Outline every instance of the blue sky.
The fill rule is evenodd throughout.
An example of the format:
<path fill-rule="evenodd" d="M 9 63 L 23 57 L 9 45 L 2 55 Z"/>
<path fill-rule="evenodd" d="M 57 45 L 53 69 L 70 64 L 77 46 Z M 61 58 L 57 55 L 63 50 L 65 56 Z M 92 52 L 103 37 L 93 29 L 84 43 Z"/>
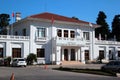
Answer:
<path fill-rule="evenodd" d="M 111 25 L 111 23 L 115 15 L 116 15 L 120 14 L 120 0 L 0 0 L 0 14 L 2 13 L 6 13 L 11 15 L 13 11 L 14 12 L 21 12 L 22 18 L 24 18 L 31 15 L 40 13 L 45 12 L 49 12 L 53 13 L 58 14 L 69 17 L 75 16 L 79 18 L 81 20 L 87 21 L 89 22 L 96 23 L 96 19 L 98 15 L 99 11 L 104 11 L 107 16 L 106 22 L 107 21 L 110 27 Z"/>

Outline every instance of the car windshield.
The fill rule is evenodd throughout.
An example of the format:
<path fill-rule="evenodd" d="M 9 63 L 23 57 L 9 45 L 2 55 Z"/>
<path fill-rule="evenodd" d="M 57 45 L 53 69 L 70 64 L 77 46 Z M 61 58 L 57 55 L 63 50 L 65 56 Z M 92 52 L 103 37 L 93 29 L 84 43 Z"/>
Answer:
<path fill-rule="evenodd" d="M 18 59 L 18 61 L 26 61 L 23 59 Z"/>

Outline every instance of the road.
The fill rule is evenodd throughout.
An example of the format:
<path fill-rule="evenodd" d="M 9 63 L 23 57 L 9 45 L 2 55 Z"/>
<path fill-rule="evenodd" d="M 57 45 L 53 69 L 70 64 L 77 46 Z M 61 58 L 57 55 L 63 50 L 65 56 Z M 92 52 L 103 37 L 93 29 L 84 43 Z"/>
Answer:
<path fill-rule="evenodd" d="M 21 67 L 0 67 L 0 80 L 10 80 L 10 77 L 12 73 L 16 74 L 13 76 L 15 76 L 15 80 L 104 80 L 102 79 L 107 80 L 120 80 L 120 78 L 116 77 L 104 76 L 96 75 L 88 74 L 78 73 L 70 72 L 60 71 L 49 69 L 45 69 L 42 67 L 25 67 L 27 68 Z"/>

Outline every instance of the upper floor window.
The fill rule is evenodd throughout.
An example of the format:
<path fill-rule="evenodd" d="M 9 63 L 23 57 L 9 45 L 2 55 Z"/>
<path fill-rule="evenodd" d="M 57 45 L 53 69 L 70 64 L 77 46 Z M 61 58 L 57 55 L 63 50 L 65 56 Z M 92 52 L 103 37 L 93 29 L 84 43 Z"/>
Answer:
<path fill-rule="evenodd" d="M 62 37 L 62 30 L 58 29 L 57 31 L 57 35 L 58 37 Z"/>
<path fill-rule="evenodd" d="M 46 32 L 46 29 L 44 28 L 39 28 L 38 27 L 37 32 L 38 37 L 46 37 L 46 33 L 45 35 Z"/>
<path fill-rule="evenodd" d="M 71 38 L 75 38 L 75 31 L 70 31 L 70 36 Z"/>
<path fill-rule="evenodd" d="M 68 30 L 64 30 L 64 37 L 68 37 Z"/>
<path fill-rule="evenodd" d="M 90 40 L 89 32 L 83 32 L 83 36 L 85 40 Z"/>
<path fill-rule="evenodd" d="M 23 29 L 22 34 L 23 32 L 23 36 L 26 36 L 26 29 Z"/>

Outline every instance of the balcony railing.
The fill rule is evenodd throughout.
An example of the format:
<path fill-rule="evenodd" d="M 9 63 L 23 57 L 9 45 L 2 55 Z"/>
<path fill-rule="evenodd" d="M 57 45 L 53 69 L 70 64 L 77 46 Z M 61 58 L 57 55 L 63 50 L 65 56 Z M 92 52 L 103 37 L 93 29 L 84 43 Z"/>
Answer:
<path fill-rule="evenodd" d="M 47 37 L 36 37 L 36 41 L 40 41 L 44 42 L 47 41 Z"/>
<path fill-rule="evenodd" d="M 29 36 L 20 36 L 8 35 L 0 35 L 0 39 L 4 39 L 8 40 L 12 39 L 10 40 L 29 40 Z"/>
<path fill-rule="evenodd" d="M 109 45 L 107 44 L 113 45 L 120 44 L 120 42 L 115 41 L 111 41 L 101 40 L 96 40 L 95 43 L 98 44 L 105 44 Z"/>
<path fill-rule="evenodd" d="M 85 42 L 83 38 L 66 38 L 60 37 L 56 37 L 56 43 L 57 45 L 70 46 L 80 46 L 85 45 Z"/>

